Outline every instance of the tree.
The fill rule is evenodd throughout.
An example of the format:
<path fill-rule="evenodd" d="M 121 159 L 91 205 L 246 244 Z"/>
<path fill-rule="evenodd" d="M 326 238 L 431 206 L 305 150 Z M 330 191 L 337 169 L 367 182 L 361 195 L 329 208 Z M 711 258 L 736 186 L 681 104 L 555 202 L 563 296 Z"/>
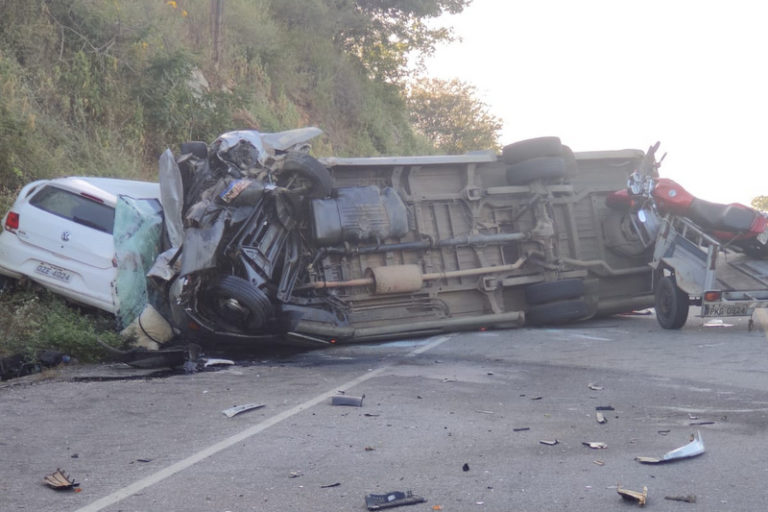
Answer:
<path fill-rule="evenodd" d="M 758 196 L 751 200 L 751 205 L 755 208 L 767 212 L 768 212 L 768 196 Z"/>
<path fill-rule="evenodd" d="M 502 120 L 488 112 L 488 106 L 476 97 L 477 91 L 476 87 L 456 79 L 448 81 L 437 79 L 422 79 L 411 85 L 407 100 L 412 124 L 437 148 L 444 153 L 462 153 L 473 150 L 499 148 L 498 133 L 502 126 Z"/>
<path fill-rule="evenodd" d="M 452 30 L 444 27 L 433 27 L 426 21 L 440 16 L 445 13 L 458 14 L 473 1 L 471 0 L 335 0 L 336 8 L 340 11 L 337 17 L 338 29 L 336 39 L 348 53 L 356 56 L 375 80 L 399 84 L 408 73 L 409 57 L 415 57 L 415 63 L 419 68 L 423 63 L 424 57 L 431 55 L 437 44 L 454 40 Z"/>

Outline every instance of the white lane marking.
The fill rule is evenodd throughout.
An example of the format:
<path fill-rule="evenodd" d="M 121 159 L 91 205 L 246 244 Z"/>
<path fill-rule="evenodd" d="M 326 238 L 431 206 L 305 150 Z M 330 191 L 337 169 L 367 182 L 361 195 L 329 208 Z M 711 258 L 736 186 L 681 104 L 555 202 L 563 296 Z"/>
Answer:
<path fill-rule="evenodd" d="M 164 480 L 184 470 L 205 459 L 255 435 L 335 395 L 339 389 L 349 389 L 379 375 L 393 365 L 387 364 L 375 370 L 371 370 L 360 376 L 323 393 L 305 402 L 265 420 L 206 448 L 188 457 L 131 484 L 82 508 L 74 512 L 97 512 Z M 448 340 L 449 336 L 443 336 L 430 343 L 408 353 L 405 357 L 412 357 L 423 353 L 438 346 Z"/>

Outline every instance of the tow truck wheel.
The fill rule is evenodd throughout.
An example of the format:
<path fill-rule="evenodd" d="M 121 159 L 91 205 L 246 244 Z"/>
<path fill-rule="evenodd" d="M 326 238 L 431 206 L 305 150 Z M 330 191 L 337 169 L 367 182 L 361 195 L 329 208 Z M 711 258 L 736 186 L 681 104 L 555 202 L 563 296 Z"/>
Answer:
<path fill-rule="evenodd" d="M 688 295 L 677 287 L 675 279 L 670 276 L 662 276 L 657 283 L 655 293 L 655 303 L 656 317 L 659 324 L 666 329 L 680 329 L 686 323 L 689 310 L 689 299 Z"/>
<path fill-rule="evenodd" d="M 272 315 L 274 311 L 270 300 L 263 291 L 246 280 L 235 276 L 225 276 L 209 290 L 209 306 L 215 318 L 216 322 L 226 329 L 244 333 L 251 333 L 261 328 Z"/>

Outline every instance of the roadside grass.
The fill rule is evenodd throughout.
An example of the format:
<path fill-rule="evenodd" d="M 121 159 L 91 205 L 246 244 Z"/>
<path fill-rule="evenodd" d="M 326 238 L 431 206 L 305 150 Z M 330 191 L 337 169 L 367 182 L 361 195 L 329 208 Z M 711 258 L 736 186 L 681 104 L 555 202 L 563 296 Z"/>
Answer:
<path fill-rule="evenodd" d="M 0 358 L 19 354 L 28 362 L 35 362 L 41 350 L 56 350 L 82 362 L 97 362 L 103 360 L 107 354 L 103 347 L 97 342 L 97 338 L 112 346 L 119 346 L 121 339 L 115 328 L 115 320 L 111 315 L 90 309 L 85 309 L 69 303 L 60 297 L 39 286 L 30 283 L 24 284 L 19 283 L 11 289 L 3 289 L 0 294 Z"/>

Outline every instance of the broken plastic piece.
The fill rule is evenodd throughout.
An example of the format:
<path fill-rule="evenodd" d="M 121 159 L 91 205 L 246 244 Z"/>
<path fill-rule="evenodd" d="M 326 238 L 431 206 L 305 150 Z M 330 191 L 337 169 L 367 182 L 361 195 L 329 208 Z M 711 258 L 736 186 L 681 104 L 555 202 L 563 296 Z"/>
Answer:
<path fill-rule="evenodd" d="M 334 483 L 322 485 L 319 487 L 324 488 L 331 488 L 340 486 L 341 484 L 340 482 L 336 482 Z"/>
<path fill-rule="evenodd" d="M 594 409 L 597 411 L 613 411 L 615 410 L 613 406 L 608 405 L 606 406 L 598 406 Z"/>
<path fill-rule="evenodd" d="M 409 505 L 427 502 L 425 498 L 413 494 L 412 491 L 403 492 L 399 491 L 394 491 L 386 494 L 376 495 L 378 494 L 368 494 L 365 498 L 366 507 L 370 510 L 378 510 L 405 505 Z"/>
<path fill-rule="evenodd" d="M 607 423 L 607 419 L 605 418 L 604 414 L 600 412 L 596 412 L 596 421 L 601 424 L 603 424 Z"/>
<path fill-rule="evenodd" d="M 56 472 L 45 476 L 44 483 L 56 490 L 71 490 L 80 485 L 64 471 L 58 467 Z"/>
<path fill-rule="evenodd" d="M 607 448 L 607 444 L 603 442 L 582 442 L 583 445 L 588 447 L 592 449 L 605 449 Z"/>
<path fill-rule="evenodd" d="M 230 366 L 236 364 L 232 360 L 216 358 L 207 358 L 204 363 L 204 367 L 219 366 Z"/>
<path fill-rule="evenodd" d="M 590 383 L 589 385 L 588 383 L 588 387 L 590 390 L 597 391 L 603 390 L 603 387 L 595 384 Z"/>
<path fill-rule="evenodd" d="M 555 439 L 553 440 L 540 440 L 539 443 L 544 445 L 553 446 L 559 444 L 559 441 Z"/>
<path fill-rule="evenodd" d="M 660 458 L 648 457 L 636 457 L 635 460 L 644 464 L 656 464 L 700 455 L 704 453 L 705 449 L 703 441 L 699 431 L 692 435 L 689 443 L 681 447 L 668 452 Z"/>
<path fill-rule="evenodd" d="M 624 500 L 631 501 L 636 503 L 641 507 L 645 505 L 647 500 L 647 488 L 645 485 L 642 492 L 635 491 L 623 488 L 619 485 L 617 488 L 617 491 Z"/>
<path fill-rule="evenodd" d="M 223 410 L 222 413 L 231 418 L 232 417 L 243 412 L 257 409 L 265 407 L 265 404 L 249 403 L 251 404 L 246 404 L 234 406 L 228 409 Z"/>
<path fill-rule="evenodd" d="M 337 395 L 332 397 L 331 404 L 341 406 L 351 406 L 362 407 L 362 403 L 365 396 L 364 393 L 361 397 L 357 397 L 342 395 Z"/>

